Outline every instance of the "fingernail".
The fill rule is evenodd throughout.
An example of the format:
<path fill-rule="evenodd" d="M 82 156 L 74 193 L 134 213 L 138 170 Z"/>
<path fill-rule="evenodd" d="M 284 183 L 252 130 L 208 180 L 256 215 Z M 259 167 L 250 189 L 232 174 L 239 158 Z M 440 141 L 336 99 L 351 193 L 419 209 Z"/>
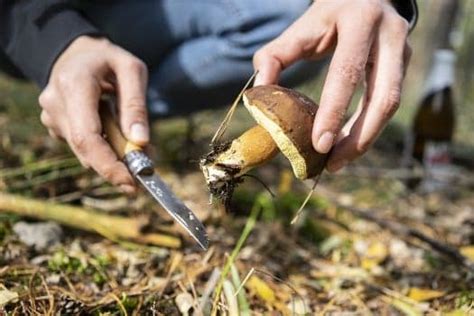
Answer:
<path fill-rule="evenodd" d="M 148 142 L 149 139 L 148 130 L 142 123 L 134 123 L 131 127 L 131 140 L 137 142 L 143 143 L 144 142 Z"/>
<path fill-rule="evenodd" d="M 340 160 L 333 163 L 328 164 L 327 168 L 329 172 L 335 172 L 345 167 L 348 163 L 348 161 L 346 160 Z"/>
<path fill-rule="evenodd" d="M 257 86 L 262 85 L 262 77 L 260 73 L 259 71 L 255 77 L 253 86 Z"/>
<path fill-rule="evenodd" d="M 329 132 L 326 132 L 322 134 L 318 141 L 316 150 L 320 153 L 324 154 L 329 152 L 332 146 L 333 146 L 334 138 L 335 137 L 333 133 Z"/>
<path fill-rule="evenodd" d="M 119 187 L 121 191 L 127 194 L 134 194 L 136 192 L 136 188 L 135 187 L 131 185 L 123 184 L 124 185 L 120 185 Z"/>

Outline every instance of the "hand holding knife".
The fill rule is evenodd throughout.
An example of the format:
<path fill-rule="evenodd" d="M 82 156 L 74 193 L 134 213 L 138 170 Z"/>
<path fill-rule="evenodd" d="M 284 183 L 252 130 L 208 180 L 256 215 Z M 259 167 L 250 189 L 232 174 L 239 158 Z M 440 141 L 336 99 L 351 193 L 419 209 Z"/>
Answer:
<path fill-rule="evenodd" d="M 188 207 L 177 197 L 155 172 L 151 159 L 143 152 L 142 148 L 126 140 L 119 128 L 114 115 L 112 107 L 109 101 L 101 101 L 100 112 L 103 130 L 108 141 L 120 159 L 122 159 L 134 178 L 138 180 L 142 185 L 153 197 L 191 236 L 200 245 L 203 250 L 207 250 L 209 242 L 206 231 L 204 226 Z"/>

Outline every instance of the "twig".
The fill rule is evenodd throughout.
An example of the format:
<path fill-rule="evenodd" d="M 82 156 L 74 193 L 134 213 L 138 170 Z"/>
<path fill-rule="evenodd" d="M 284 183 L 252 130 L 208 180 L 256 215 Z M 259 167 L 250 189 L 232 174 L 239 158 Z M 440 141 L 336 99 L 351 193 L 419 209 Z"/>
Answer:
<path fill-rule="evenodd" d="M 334 174 L 340 176 L 361 177 L 365 178 L 388 179 L 396 179 L 401 180 L 418 179 L 423 178 L 425 175 L 424 169 L 420 167 L 412 168 L 387 168 L 365 167 L 361 166 L 353 167 L 349 166 Z"/>
<path fill-rule="evenodd" d="M 401 181 L 421 179 L 426 177 L 426 172 L 420 167 L 412 168 L 386 168 L 364 167 L 359 166 L 355 167 L 347 167 L 332 176 L 367 178 L 372 179 L 396 179 Z M 470 187 L 474 186 L 474 181 L 471 175 L 467 174 L 463 171 L 454 171 L 447 176 L 447 177 L 451 183 L 456 183 L 456 185 Z"/>
<path fill-rule="evenodd" d="M 53 203 L 0 192 L 0 212 L 5 212 L 14 213 L 22 216 L 35 218 L 43 220 L 51 220 L 72 227 L 87 231 L 92 231 L 100 234 L 112 240 L 132 240 L 139 243 L 147 243 L 159 246 L 174 248 L 180 247 L 181 243 L 180 239 L 176 237 L 167 235 L 154 233 L 145 234 L 140 231 L 144 224 L 143 219 L 108 215 L 95 211 L 72 206 Z"/>
<path fill-rule="evenodd" d="M 430 246 L 434 250 L 443 255 L 455 263 L 462 266 L 472 272 L 474 272 L 474 264 L 470 262 L 470 260 L 463 255 L 454 247 L 450 245 L 434 239 L 424 234 L 418 230 L 399 223 L 378 217 L 379 216 L 373 215 L 379 213 L 380 210 L 355 207 L 344 202 L 340 201 L 340 199 L 325 194 L 327 199 L 337 206 L 348 211 L 357 216 L 371 222 L 374 222 L 382 228 L 387 229 L 396 235 L 407 238 L 411 237 L 421 241 Z"/>

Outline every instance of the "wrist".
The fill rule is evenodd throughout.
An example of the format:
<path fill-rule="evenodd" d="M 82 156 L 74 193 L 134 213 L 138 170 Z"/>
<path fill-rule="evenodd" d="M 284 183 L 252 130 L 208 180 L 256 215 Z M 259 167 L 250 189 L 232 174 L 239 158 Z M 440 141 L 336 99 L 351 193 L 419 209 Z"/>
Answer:
<path fill-rule="evenodd" d="M 107 38 L 103 37 L 98 37 L 86 35 L 82 35 L 73 40 L 69 46 L 65 51 L 74 50 L 81 50 L 85 49 L 89 50 L 92 48 L 96 47 L 100 47 L 100 49 L 105 48 L 105 47 L 110 45 L 111 43 Z"/>

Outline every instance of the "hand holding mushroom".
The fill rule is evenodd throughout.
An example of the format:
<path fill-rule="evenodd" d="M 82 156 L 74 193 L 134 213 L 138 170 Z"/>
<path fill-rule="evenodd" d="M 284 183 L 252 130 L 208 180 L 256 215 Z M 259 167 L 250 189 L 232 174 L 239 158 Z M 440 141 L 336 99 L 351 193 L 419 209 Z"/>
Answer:
<path fill-rule="evenodd" d="M 399 105 L 402 82 L 411 51 L 407 42 L 409 23 L 395 9 L 391 0 L 356 1 L 352 0 L 319 0 L 313 2 L 309 9 L 282 34 L 259 50 L 254 57 L 254 68 L 259 71 L 256 81 L 256 85 L 276 84 L 281 71 L 298 61 L 304 59 L 318 59 L 333 53 L 328 72 L 319 103 L 319 110 L 315 118 L 312 136 L 314 148 L 320 153 L 326 153 L 333 148 L 327 164 L 328 171 L 336 171 L 365 152 L 375 140 L 389 119 L 395 112 Z M 359 107 L 350 120 L 344 124 L 344 117 L 356 87 L 364 81 L 364 94 L 359 103 Z"/>
<path fill-rule="evenodd" d="M 327 154 L 318 154 L 312 146 L 311 137 L 312 126 L 318 107 L 312 100 L 297 91 L 273 85 L 267 86 L 258 86 L 244 92 L 243 97 L 244 105 L 258 124 L 244 133 L 229 144 L 219 147 L 202 159 L 201 166 L 211 193 L 218 197 L 222 197 L 232 191 L 235 181 L 252 168 L 264 163 L 272 158 L 280 151 L 287 157 L 290 162 L 296 177 L 302 180 L 315 177 L 321 173 L 324 168 Z"/>

